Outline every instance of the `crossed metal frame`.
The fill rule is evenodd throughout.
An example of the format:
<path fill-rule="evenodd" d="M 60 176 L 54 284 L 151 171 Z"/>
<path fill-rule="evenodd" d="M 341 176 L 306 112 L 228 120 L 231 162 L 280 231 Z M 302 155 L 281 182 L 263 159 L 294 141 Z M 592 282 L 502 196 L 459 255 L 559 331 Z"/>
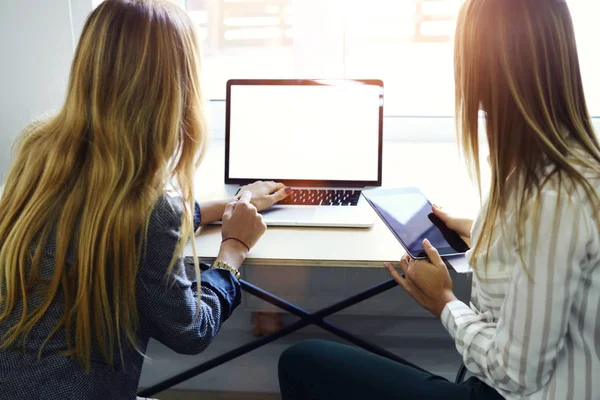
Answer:
<path fill-rule="evenodd" d="M 236 348 L 152 386 L 142 390 L 137 395 L 141 397 L 150 397 L 183 382 L 268 344 L 274 341 L 291 334 L 309 325 L 315 325 L 365 350 L 424 372 L 428 372 L 381 347 L 368 342 L 333 324 L 325 321 L 325 318 L 345 309 L 385 292 L 398 285 L 394 280 L 390 279 L 353 296 L 349 297 L 323 309 L 311 313 L 243 280 L 239 281 L 244 291 L 300 318 L 298 321 L 276 332 Z M 455 382 L 461 382 L 467 369 L 461 366 Z"/>

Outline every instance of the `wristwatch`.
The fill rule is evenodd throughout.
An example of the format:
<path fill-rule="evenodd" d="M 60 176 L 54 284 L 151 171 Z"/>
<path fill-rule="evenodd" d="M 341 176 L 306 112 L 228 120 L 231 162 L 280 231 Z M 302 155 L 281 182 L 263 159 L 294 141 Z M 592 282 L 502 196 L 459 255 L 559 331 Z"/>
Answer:
<path fill-rule="evenodd" d="M 237 279 L 241 278 L 240 277 L 240 272 L 235 268 L 223 261 L 217 260 L 212 264 L 211 268 L 214 269 L 221 269 L 230 271 L 235 277 Z"/>

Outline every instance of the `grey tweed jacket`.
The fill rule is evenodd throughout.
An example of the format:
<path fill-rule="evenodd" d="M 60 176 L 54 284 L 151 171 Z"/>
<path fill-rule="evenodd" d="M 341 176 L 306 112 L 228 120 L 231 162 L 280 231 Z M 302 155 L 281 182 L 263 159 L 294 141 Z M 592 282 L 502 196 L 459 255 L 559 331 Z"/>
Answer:
<path fill-rule="evenodd" d="M 196 282 L 187 278 L 183 258 L 176 264 L 170 280 L 165 279 L 167 269 L 180 236 L 179 232 L 181 209 L 177 201 L 166 196 L 160 199 L 152 212 L 148 234 L 147 250 L 139 267 L 136 285 L 136 298 L 140 321 L 138 336 L 139 347 L 144 353 L 151 337 L 177 352 L 183 354 L 196 354 L 202 352 L 211 342 L 224 322 L 240 302 L 241 291 L 239 283 L 230 272 L 222 270 L 207 270 L 202 273 L 202 286 L 200 299 Z M 114 367 L 107 365 L 96 348 L 92 350 L 92 369 L 88 374 L 73 360 L 60 354 L 66 349 L 65 334 L 61 330 L 45 345 L 42 357 L 38 360 L 38 353 L 42 344 L 63 313 L 64 304 L 59 296 L 38 325 L 33 330 L 27 340 L 26 349 L 0 350 L 0 400 L 30 400 L 41 399 L 50 400 L 135 399 L 144 357 L 130 346 L 124 345 L 123 363 L 117 355 Z M 55 239 L 50 239 L 41 266 L 40 275 L 50 277 L 54 269 L 54 257 Z M 0 324 L 0 335 L 4 334 L 12 322 Z M 199 208 L 196 204 L 195 222 L 199 223 Z M 197 307 L 200 307 L 199 318 L 194 321 Z M 13 315 L 19 315 L 23 308 L 18 308 Z M 34 303 L 41 300 L 34 297 L 29 300 Z M 71 264 L 73 259 L 72 254 L 68 258 Z"/>

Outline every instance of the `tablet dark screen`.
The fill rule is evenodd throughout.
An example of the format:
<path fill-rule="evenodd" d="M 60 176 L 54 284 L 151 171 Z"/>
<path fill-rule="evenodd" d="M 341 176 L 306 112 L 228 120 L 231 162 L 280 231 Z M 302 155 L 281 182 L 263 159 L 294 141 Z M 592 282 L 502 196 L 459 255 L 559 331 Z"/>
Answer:
<path fill-rule="evenodd" d="M 410 254 L 414 257 L 420 258 L 425 256 L 422 241 L 426 238 L 437 248 L 441 255 L 447 255 L 467 252 L 468 247 L 457 233 L 447 228 L 443 222 L 433 214 L 431 204 L 419 190 L 414 188 L 405 189 L 378 189 L 365 192 L 365 196 L 375 210 Z"/>

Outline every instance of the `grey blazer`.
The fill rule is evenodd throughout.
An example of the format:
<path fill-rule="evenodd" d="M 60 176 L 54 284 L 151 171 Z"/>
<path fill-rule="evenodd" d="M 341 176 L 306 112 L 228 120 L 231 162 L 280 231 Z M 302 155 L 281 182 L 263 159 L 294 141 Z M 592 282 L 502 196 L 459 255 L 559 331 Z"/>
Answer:
<path fill-rule="evenodd" d="M 138 335 L 139 348 L 144 352 L 151 337 L 177 352 L 183 354 L 198 354 L 206 348 L 218 332 L 221 326 L 240 302 L 241 292 L 239 283 L 230 272 L 222 270 L 207 270 L 202 273 L 201 295 L 199 299 L 197 284 L 186 276 L 183 258 L 177 262 L 170 279 L 166 280 L 166 272 L 179 238 L 181 208 L 177 200 L 164 196 L 157 203 L 152 213 L 148 233 L 147 249 L 139 267 L 136 285 L 137 306 L 140 320 Z M 92 365 L 90 373 L 85 373 L 74 360 L 61 354 L 66 348 L 64 331 L 58 331 L 45 346 L 41 359 L 37 359 L 39 349 L 62 314 L 65 306 L 59 295 L 41 321 L 29 335 L 25 349 L 0 350 L 0 400 L 67 399 L 112 399 L 135 399 L 144 357 L 130 346 L 124 344 L 123 363 L 117 355 L 116 364 L 112 367 L 106 364 L 97 349 L 92 349 Z M 49 242 L 40 269 L 40 276 L 51 276 L 54 266 L 55 236 Z M 14 318 L 6 323 L 0 324 L 0 336 L 14 323 Z M 200 223 L 199 207 L 196 206 L 195 222 Z M 199 306 L 199 318 L 193 321 Z M 17 308 L 13 314 L 18 315 L 22 309 Z M 35 303 L 36 298 L 32 296 L 30 301 Z"/>

